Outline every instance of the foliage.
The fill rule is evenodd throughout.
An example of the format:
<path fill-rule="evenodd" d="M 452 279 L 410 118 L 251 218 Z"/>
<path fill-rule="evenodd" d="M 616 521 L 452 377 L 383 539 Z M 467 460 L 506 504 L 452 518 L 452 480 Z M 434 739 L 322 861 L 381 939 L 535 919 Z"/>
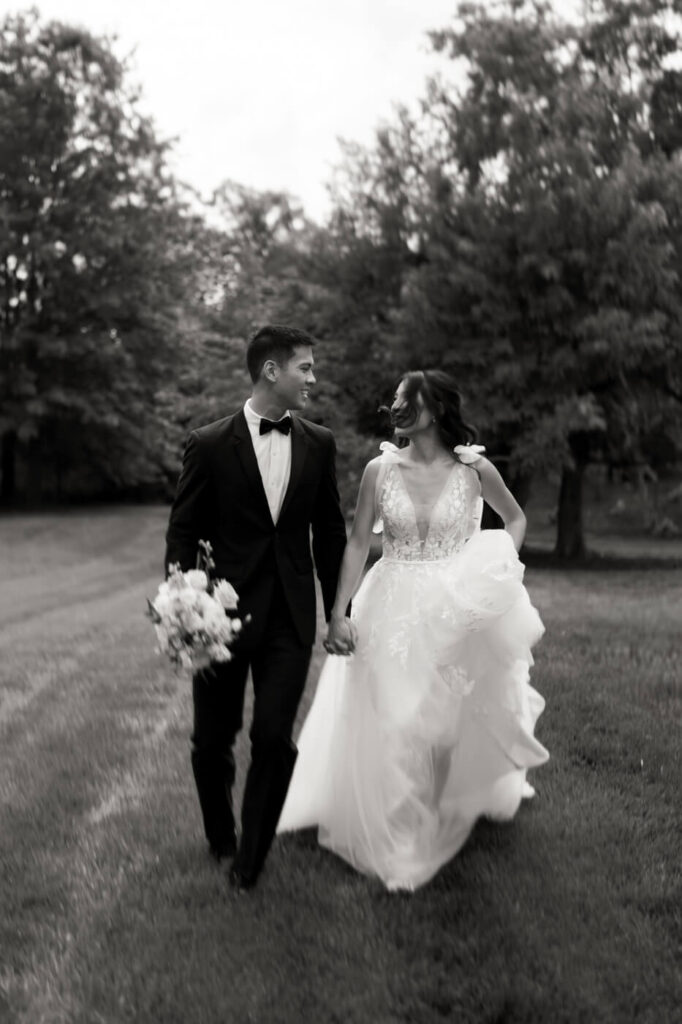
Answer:
<path fill-rule="evenodd" d="M 354 237 L 338 212 L 333 227 L 324 229 L 307 220 L 299 204 L 285 193 L 255 191 L 228 181 L 215 194 L 211 215 L 221 243 L 212 266 L 219 268 L 212 324 L 217 336 L 241 339 L 241 352 L 250 333 L 264 322 L 292 323 L 310 332 L 319 342 L 315 354 L 317 382 L 305 415 L 333 429 L 337 439 L 339 474 L 345 507 L 351 511 L 363 465 L 375 453 L 376 441 L 358 437 L 358 429 L 376 426 L 381 387 L 387 380 L 381 369 L 378 322 L 386 284 L 385 267 L 378 266 L 368 245 Z"/>
<path fill-rule="evenodd" d="M 0 417 L 2 497 L 12 496 L 16 454 L 29 471 L 15 484 L 30 495 L 46 489 L 46 465 L 56 478 L 47 491 L 101 490 L 157 486 L 175 477 L 185 430 L 235 409 L 249 386 L 242 356 L 249 333 L 265 321 L 296 323 L 318 337 L 319 382 L 308 414 L 337 432 L 347 502 L 384 426 L 376 411 L 406 367 L 440 364 L 461 380 L 469 417 L 523 500 L 534 475 L 563 474 L 565 502 L 558 512 L 559 548 L 568 555 L 581 553 L 580 482 L 586 462 L 600 460 L 644 479 L 680 452 L 682 383 L 682 73 L 677 68 L 676 0 L 593 0 L 575 21 L 563 20 L 545 0 L 504 0 L 494 4 L 462 3 L 450 24 L 432 34 L 432 45 L 450 56 L 458 74 L 429 82 L 418 117 L 399 108 L 368 149 L 347 141 L 330 189 L 334 208 L 326 226 L 313 225 L 294 196 L 226 181 L 203 209 L 170 175 L 160 141 L 109 42 L 57 23 L 41 24 L 36 13 L 5 19 L 0 34 L 0 241 Z"/>
<path fill-rule="evenodd" d="M 155 406 L 155 391 L 172 373 L 178 350 L 178 322 L 193 264 L 191 238 L 197 222 L 183 212 L 176 188 L 165 166 L 166 145 L 157 139 L 151 122 L 139 113 L 136 94 L 125 84 L 125 69 L 105 41 L 59 23 L 40 24 L 36 13 L 6 18 L 0 29 L 0 132 L 4 143 L 0 160 L 0 348 L 1 433 L 4 439 L 3 492 L 10 499 L 14 442 L 26 451 L 38 493 L 42 471 L 52 464 L 60 487 L 68 487 L 68 473 L 88 469 L 94 485 L 120 488 L 159 477 L 174 455 L 169 424 Z"/>
<path fill-rule="evenodd" d="M 680 368 L 682 364 L 680 284 L 680 160 L 675 141 L 680 123 L 676 76 L 664 63 L 678 46 L 669 4 L 653 0 L 628 4 L 608 0 L 591 6 L 580 23 L 562 22 L 546 3 L 461 4 L 454 25 L 432 35 L 433 43 L 463 67 L 464 85 L 433 81 L 423 102 L 419 126 L 403 112 L 391 129 L 382 129 L 371 154 L 358 153 L 342 211 L 374 252 L 391 253 L 394 269 L 388 318 L 393 361 L 404 366 L 442 365 L 459 377 L 481 432 L 517 482 L 538 472 L 577 471 L 591 458 L 640 465 L 650 457 L 646 439 L 664 433 L 679 443 Z M 559 519 L 561 529 L 574 535 L 558 542 L 569 556 L 583 551 L 578 520 L 573 512 Z"/>

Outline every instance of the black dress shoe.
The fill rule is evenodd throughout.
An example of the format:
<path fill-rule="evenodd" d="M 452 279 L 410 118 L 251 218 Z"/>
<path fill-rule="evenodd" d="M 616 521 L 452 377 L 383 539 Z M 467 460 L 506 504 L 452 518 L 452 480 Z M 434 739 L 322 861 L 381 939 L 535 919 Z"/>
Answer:
<path fill-rule="evenodd" d="M 244 875 L 236 868 L 233 865 L 229 873 L 229 881 L 232 888 L 239 894 L 245 893 L 253 889 L 256 883 L 256 879 Z"/>
<path fill-rule="evenodd" d="M 227 840 L 219 844 L 209 843 L 209 850 L 210 856 L 218 863 L 222 860 L 227 859 L 231 859 L 235 856 L 237 848 L 236 837 L 231 840 Z"/>

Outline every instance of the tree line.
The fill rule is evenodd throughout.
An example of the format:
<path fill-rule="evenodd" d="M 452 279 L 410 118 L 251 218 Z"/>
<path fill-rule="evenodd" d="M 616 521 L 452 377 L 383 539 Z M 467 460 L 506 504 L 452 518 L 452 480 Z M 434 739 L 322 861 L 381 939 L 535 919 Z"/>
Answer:
<path fill-rule="evenodd" d="M 302 325 L 319 339 L 320 383 L 311 414 L 338 434 L 341 476 L 349 498 L 384 426 L 376 412 L 404 369 L 428 365 L 446 368 L 461 381 L 469 416 L 522 503 L 535 477 L 559 473 L 557 554 L 568 559 L 583 556 L 582 487 L 586 467 L 596 460 L 640 478 L 679 458 L 682 396 L 682 83 L 676 0 L 602 0 L 585 5 L 580 20 L 564 21 L 549 3 L 505 0 L 496 4 L 462 3 L 450 25 L 430 34 L 433 47 L 449 57 L 457 74 L 428 82 L 416 113 L 399 108 L 366 148 L 346 141 L 331 185 L 332 211 L 325 225 L 312 223 L 295 197 L 225 181 L 207 206 L 169 171 L 167 151 L 109 41 L 30 12 L 7 17 L 0 29 L 0 500 L 4 506 L 81 497 L 157 497 L 173 488 L 186 429 L 236 408 L 247 387 L 243 358 L 246 339 L 255 326 L 268 320 Z"/>

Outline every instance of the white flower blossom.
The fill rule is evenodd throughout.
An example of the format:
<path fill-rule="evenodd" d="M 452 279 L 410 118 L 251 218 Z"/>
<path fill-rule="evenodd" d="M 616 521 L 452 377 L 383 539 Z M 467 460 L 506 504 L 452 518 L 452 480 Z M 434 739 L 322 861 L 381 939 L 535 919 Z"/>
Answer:
<path fill-rule="evenodd" d="M 238 596 L 233 586 L 227 580 L 219 580 L 214 587 L 214 595 L 225 610 L 236 610 L 238 603 Z"/>
<path fill-rule="evenodd" d="M 206 591 L 208 584 L 208 578 L 205 572 L 199 569 L 193 569 L 183 574 L 188 585 L 198 591 Z"/>
<path fill-rule="evenodd" d="M 156 634 L 157 652 L 166 655 L 177 668 L 196 671 L 208 667 L 213 663 L 228 662 L 232 657 L 230 647 L 242 629 L 243 622 L 226 614 L 238 607 L 238 594 L 228 581 L 220 580 L 210 584 L 208 574 L 202 569 L 194 569 L 182 574 L 178 565 L 170 566 L 168 579 L 160 584 L 154 601 L 150 602 L 148 614 L 153 621 Z"/>

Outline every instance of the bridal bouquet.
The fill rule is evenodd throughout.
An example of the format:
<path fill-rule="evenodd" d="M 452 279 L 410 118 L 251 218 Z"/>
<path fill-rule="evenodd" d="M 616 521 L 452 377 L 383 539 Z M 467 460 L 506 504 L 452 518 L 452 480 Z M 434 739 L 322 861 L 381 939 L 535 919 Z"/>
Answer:
<path fill-rule="evenodd" d="M 159 653 L 167 655 L 175 667 L 196 671 L 209 666 L 211 662 L 225 662 L 232 659 L 230 648 L 243 628 L 242 620 L 229 614 L 236 611 L 239 598 L 231 584 L 225 580 L 211 580 L 210 572 L 214 565 L 211 546 L 208 542 L 200 541 L 196 568 L 183 573 L 177 564 L 170 567 L 168 579 L 160 585 L 153 601 L 148 601 L 148 614 L 155 627 Z"/>

